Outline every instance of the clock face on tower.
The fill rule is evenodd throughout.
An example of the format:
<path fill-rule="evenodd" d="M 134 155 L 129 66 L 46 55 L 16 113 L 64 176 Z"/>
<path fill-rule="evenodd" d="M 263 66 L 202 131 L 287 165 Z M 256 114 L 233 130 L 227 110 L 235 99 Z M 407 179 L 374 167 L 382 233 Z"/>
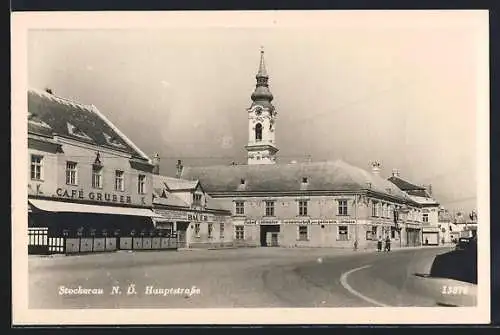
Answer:
<path fill-rule="evenodd" d="M 259 106 L 258 108 L 256 108 L 255 112 L 257 116 L 261 115 L 262 114 L 262 110 Z"/>

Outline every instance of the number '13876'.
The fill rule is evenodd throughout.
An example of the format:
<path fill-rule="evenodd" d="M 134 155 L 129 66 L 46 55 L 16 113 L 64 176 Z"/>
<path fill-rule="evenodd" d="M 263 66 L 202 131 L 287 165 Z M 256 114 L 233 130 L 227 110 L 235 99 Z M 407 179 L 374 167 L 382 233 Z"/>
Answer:
<path fill-rule="evenodd" d="M 443 284 L 441 293 L 444 295 L 463 295 L 467 294 L 468 290 L 467 287 L 463 286 L 452 286 L 444 285 Z"/>

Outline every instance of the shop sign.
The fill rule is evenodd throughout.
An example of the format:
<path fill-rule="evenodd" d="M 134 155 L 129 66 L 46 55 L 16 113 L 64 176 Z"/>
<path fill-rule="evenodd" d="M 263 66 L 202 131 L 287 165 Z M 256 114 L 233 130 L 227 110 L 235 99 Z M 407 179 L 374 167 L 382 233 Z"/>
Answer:
<path fill-rule="evenodd" d="M 200 213 L 189 213 L 187 216 L 189 221 L 208 221 L 212 222 L 214 217 L 213 215 L 209 215 Z"/>
<path fill-rule="evenodd" d="M 56 189 L 56 194 L 58 197 L 71 199 L 88 200 L 105 202 L 114 203 L 122 203 L 131 204 L 132 200 L 130 195 L 115 194 L 111 193 L 91 192 L 85 192 L 83 189 L 79 190 L 69 190 L 61 188 Z M 142 204 L 146 204 L 145 197 L 141 197 Z"/>
<path fill-rule="evenodd" d="M 286 224 L 310 224 L 311 222 L 311 220 L 309 219 L 290 219 L 286 220 L 283 220 L 283 223 Z"/>
<path fill-rule="evenodd" d="M 247 224 L 256 224 L 257 222 L 257 220 L 253 219 L 245 219 L 244 223 Z"/>
<path fill-rule="evenodd" d="M 281 223 L 280 220 L 264 219 L 262 221 L 261 219 L 259 223 L 262 225 L 279 225 Z"/>
<path fill-rule="evenodd" d="M 311 220 L 311 223 L 314 224 L 334 224 L 338 222 L 335 220 L 319 219 L 315 219 L 317 220 Z"/>
<path fill-rule="evenodd" d="M 179 212 L 180 211 L 164 210 L 155 210 L 156 213 L 161 215 L 162 217 L 162 219 L 169 220 L 189 220 L 188 215 L 187 213 Z"/>

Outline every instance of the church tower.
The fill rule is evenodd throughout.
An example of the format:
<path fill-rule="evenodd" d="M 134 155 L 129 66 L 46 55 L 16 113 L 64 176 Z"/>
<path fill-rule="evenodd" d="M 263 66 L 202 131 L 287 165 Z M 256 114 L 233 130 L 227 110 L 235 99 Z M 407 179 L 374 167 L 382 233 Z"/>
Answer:
<path fill-rule="evenodd" d="M 272 104 L 273 96 L 269 89 L 268 81 L 269 77 L 266 70 L 264 58 L 264 51 L 261 50 L 260 64 L 256 78 L 257 83 L 254 91 L 251 96 L 252 102 L 251 106 L 247 109 L 249 126 L 249 135 L 248 144 L 244 147 L 247 151 L 249 165 L 258 164 L 274 164 L 276 161 L 276 153 L 279 151 L 275 144 L 275 123 L 277 112 Z"/>

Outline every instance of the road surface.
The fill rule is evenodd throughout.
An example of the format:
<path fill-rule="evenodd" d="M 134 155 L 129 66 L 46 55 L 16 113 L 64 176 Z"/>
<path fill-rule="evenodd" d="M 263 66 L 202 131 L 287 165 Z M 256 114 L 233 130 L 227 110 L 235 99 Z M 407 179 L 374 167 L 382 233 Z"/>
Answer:
<path fill-rule="evenodd" d="M 434 306 L 440 301 L 453 305 L 473 303 L 475 289 L 474 285 L 442 279 L 426 278 L 435 256 L 447 252 L 451 248 L 432 248 L 397 250 L 386 253 L 332 249 L 316 249 L 251 248 L 223 250 L 126 252 L 90 255 L 47 257 L 29 256 L 29 308 L 173 308 L 282 307 L 315 307 Z"/>

